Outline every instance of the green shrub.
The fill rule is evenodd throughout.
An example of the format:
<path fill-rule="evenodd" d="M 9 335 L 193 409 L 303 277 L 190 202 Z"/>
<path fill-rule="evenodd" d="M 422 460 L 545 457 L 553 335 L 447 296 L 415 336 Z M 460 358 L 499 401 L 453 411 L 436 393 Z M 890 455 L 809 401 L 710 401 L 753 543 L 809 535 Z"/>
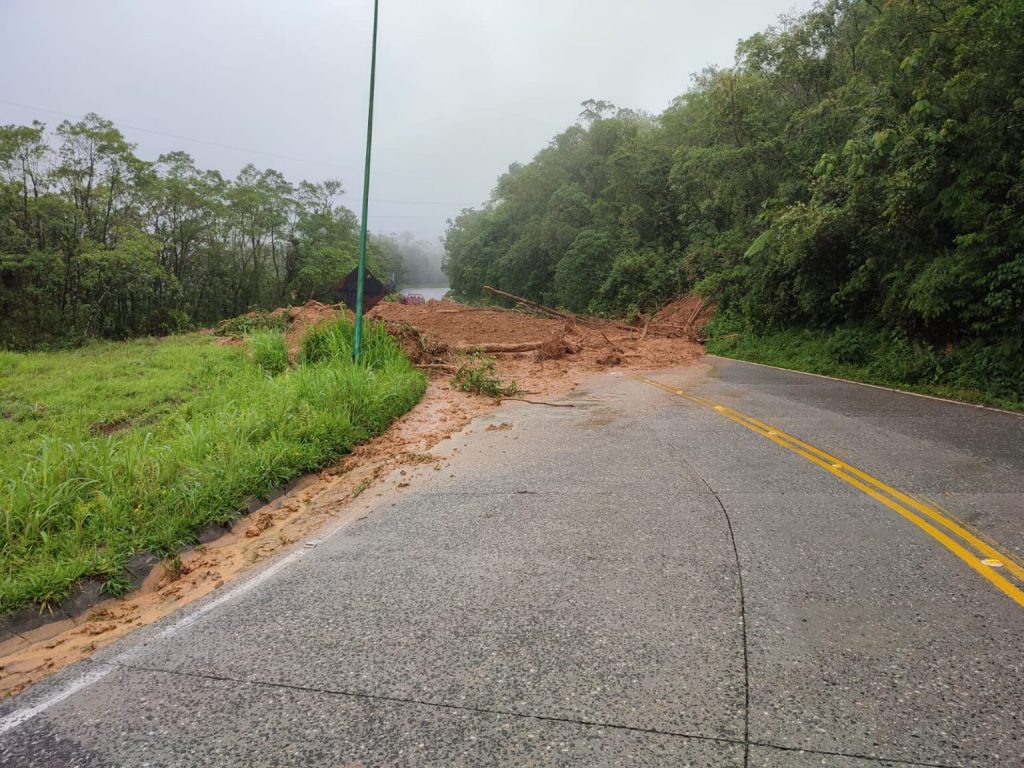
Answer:
<path fill-rule="evenodd" d="M 194 329 L 194 324 L 186 311 L 174 308 L 157 310 L 152 313 L 143 329 L 149 335 L 155 335 L 162 336 L 183 333 Z"/>
<path fill-rule="evenodd" d="M 322 324 L 309 330 L 303 340 L 299 351 L 299 362 L 306 364 L 314 364 L 331 358 L 352 360 L 353 356 L 354 336 L 354 325 L 343 317 L 334 321 Z"/>
<path fill-rule="evenodd" d="M 905 334 L 890 331 L 880 334 L 874 353 L 866 363 L 867 373 L 881 383 L 895 385 L 939 383 L 936 351 L 928 345 L 910 340 Z"/>
<path fill-rule="evenodd" d="M 275 330 L 282 331 L 286 329 L 287 323 L 283 315 L 274 316 L 270 313 L 262 312 L 256 312 L 222 321 L 214 333 L 219 336 L 240 336 L 262 330 Z"/>
<path fill-rule="evenodd" d="M 327 359 L 352 359 L 354 348 L 354 324 L 345 317 L 341 317 L 311 329 L 306 335 L 300 348 L 299 361 L 305 364 L 315 363 Z M 401 353 L 382 322 L 365 321 L 364 325 L 360 358 L 360 364 L 374 370 L 386 367 L 395 363 L 397 354 L 401 358 Z"/>
<path fill-rule="evenodd" d="M 622 253 L 615 258 L 605 279 L 591 305 L 592 309 L 603 313 L 628 317 L 655 308 L 677 296 L 685 293 L 689 286 L 684 274 L 682 261 L 662 249 L 646 248 L 635 252 Z"/>
<path fill-rule="evenodd" d="M 452 380 L 453 385 L 462 391 L 477 393 L 493 397 L 508 397 L 516 395 L 519 391 L 515 382 L 502 382 L 498 376 L 494 360 L 486 357 L 478 352 L 470 354 L 470 359 L 459 368 Z"/>
<path fill-rule="evenodd" d="M 846 328 L 841 328 L 835 330 L 826 343 L 826 351 L 836 363 L 857 365 L 866 363 L 872 353 L 872 349 L 875 338 L 871 333 L 862 329 Z"/>
<path fill-rule="evenodd" d="M 1005 408 L 1024 410 L 1024 341 L 985 342 L 979 340 L 941 348 L 912 340 L 901 332 L 851 328 L 838 329 L 834 332 L 793 329 L 764 334 L 754 334 L 728 318 L 716 316 L 709 325 L 707 349 L 711 353 L 798 370 L 823 374 Z"/>
<path fill-rule="evenodd" d="M 977 392 L 987 392 L 1005 401 L 1024 401 L 1024 339 L 996 344 L 986 344 L 976 341 L 959 345 L 951 345 L 937 363 L 942 379 L 952 386 Z"/>

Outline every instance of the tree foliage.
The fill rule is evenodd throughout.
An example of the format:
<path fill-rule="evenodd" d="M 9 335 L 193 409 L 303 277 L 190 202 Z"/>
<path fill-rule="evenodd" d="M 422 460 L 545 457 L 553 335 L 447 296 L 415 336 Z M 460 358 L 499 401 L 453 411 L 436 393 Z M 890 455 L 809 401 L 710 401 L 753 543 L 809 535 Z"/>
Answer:
<path fill-rule="evenodd" d="M 0 347 L 17 348 L 75 344 L 88 337 L 123 338 L 144 334 L 161 334 L 258 309 L 314 299 L 333 301 L 333 286 L 356 264 L 359 220 L 339 202 L 343 189 L 340 181 L 290 183 L 278 171 L 246 165 L 233 180 L 199 168 L 185 152 L 170 152 L 149 163 L 135 156 L 133 147 L 109 121 L 91 113 L 78 123 L 64 121 L 49 135 L 44 124 L 0 126 Z M 402 272 L 401 255 L 373 240 L 368 257 L 370 268 L 383 276 Z"/>
<path fill-rule="evenodd" d="M 579 122 L 554 138 L 528 165 L 514 165 L 499 180 L 488 204 L 455 217 L 446 234 L 445 266 L 455 294 L 476 300 L 485 284 L 578 311 L 629 314 L 691 289 L 714 298 L 722 312 L 747 329 L 874 327 L 938 345 L 974 338 L 1019 345 L 1024 333 L 1024 120 L 1024 4 L 1017 0 L 828 0 L 738 44 L 734 66 L 704 70 L 662 115 L 654 117 L 593 100 L 584 103 Z"/>

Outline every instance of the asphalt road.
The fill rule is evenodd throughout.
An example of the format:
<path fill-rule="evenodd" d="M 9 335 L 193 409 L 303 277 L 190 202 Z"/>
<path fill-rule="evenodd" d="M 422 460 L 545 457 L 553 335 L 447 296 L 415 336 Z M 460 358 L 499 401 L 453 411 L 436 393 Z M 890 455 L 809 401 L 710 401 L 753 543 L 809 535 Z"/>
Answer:
<path fill-rule="evenodd" d="M 573 409 L 510 403 L 443 447 L 451 462 L 310 549 L 303 548 L 218 595 L 137 634 L 0 706 L 0 766 L 414 766 L 511 765 L 608 766 L 1024 766 L 1024 597 L 1013 560 L 1024 561 L 1024 418 L 708 357 L 702 365 L 649 376 L 669 390 L 624 374 L 597 377 L 565 399 Z"/>

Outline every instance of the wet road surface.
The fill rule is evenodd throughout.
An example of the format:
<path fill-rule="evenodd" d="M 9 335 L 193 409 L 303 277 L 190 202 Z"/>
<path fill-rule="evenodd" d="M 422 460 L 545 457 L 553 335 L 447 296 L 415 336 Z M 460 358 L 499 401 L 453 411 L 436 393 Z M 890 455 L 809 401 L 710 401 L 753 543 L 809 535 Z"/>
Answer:
<path fill-rule="evenodd" d="M 309 549 L 301 548 L 224 591 L 128 638 L 0 706 L 0 766 L 149 766 L 538 765 L 613 766 L 1011 766 L 1024 764 L 1024 598 L 1017 565 L 1024 557 L 1024 421 L 1021 417 L 709 357 L 701 365 L 637 378 L 624 373 L 595 378 L 564 399 L 573 409 L 510 403 L 436 450 L 451 457 L 446 466 Z"/>

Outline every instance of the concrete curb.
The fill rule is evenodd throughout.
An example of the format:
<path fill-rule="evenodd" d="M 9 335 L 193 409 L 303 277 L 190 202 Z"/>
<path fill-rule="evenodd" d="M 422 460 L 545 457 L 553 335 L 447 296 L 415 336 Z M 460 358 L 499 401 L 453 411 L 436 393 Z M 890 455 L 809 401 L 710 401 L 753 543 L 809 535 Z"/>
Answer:
<path fill-rule="evenodd" d="M 104 581 L 96 577 L 88 577 L 76 583 L 72 588 L 70 594 L 55 605 L 34 604 L 16 610 L 0 617 L 0 643 L 25 634 L 50 623 L 79 618 L 98 604 L 110 598 L 103 590 Z M 211 543 L 230 531 L 239 523 L 255 513 L 273 504 L 286 495 L 315 481 L 320 476 L 318 471 L 297 478 L 269 493 L 264 498 L 250 497 L 243 508 L 229 520 L 222 523 L 214 523 L 203 528 L 197 533 L 197 545 Z M 144 551 L 131 556 L 124 569 L 131 587 L 129 593 L 139 589 L 155 567 L 164 560 L 151 551 Z M 187 551 L 193 547 L 186 547 L 182 552 Z"/>

